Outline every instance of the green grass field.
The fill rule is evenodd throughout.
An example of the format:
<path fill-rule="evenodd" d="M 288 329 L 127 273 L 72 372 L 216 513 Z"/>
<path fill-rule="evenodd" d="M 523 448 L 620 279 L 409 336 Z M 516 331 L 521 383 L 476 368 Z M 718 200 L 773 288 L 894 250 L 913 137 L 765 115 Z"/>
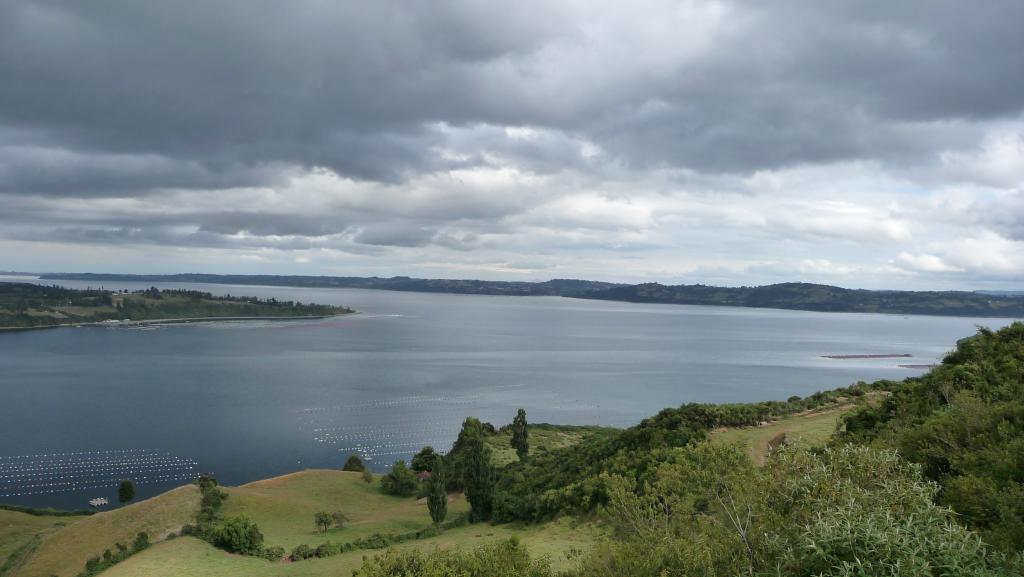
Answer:
<path fill-rule="evenodd" d="M 37 516 L 15 511 L 0 510 L 0 577 L 5 573 L 4 565 L 9 558 L 17 553 L 18 560 L 30 553 L 34 545 L 41 541 L 42 537 L 69 524 L 79 521 L 82 517 Z M 15 560 L 11 560 L 12 566 Z"/>
<path fill-rule="evenodd" d="M 824 444 L 834 432 L 841 416 L 853 408 L 852 404 L 829 407 L 822 410 L 788 416 L 758 427 L 731 428 L 712 432 L 711 437 L 712 442 L 733 443 L 745 448 L 753 461 L 762 465 L 769 451 L 769 445 L 772 440 L 785 433 L 786 443 L 800 443 L 812 446 Z"/>
<path fill-rule="evenodd" d="M 426 504 L 410 498 L 401 498 L 384 494 L 380 489 L 379 476 L 370 485 L 362 481 L 359 473 L 330 470 L 307 470 L 234 488 L 226 488 L 229 495 L 223 510 L 225 516 L 244 514 L 256 522 L 263 533 L 267 546 L 281 546 L 289 550 L 302 543 L 315 546 L 326 541 L 353 541 L 376 533 L 387 534 L 405 533 L 429 527 L 431 523 Z M 313 516 L 319 511 L 341 511 L 351 520 L 343 529 L 331 529 L 325 534 L 316 529 Z M 469 510 L 464 498 L 457 497 L 449 506 L 449 519 Z"/>
<path fill-rule="evenodd" d="M 528 428 L 530 451 L 532 455 L 577 444 L 584 438 L 591 434 L 611 433 L 618 430 L 610 427 L 590 426 L 570 426 L 543 424 L 530 424 Z M 511 446 L 511 430 L 506 430 L 485 439 L 492 452 L 492 461 L 497 468 L 518 460 L 516 452 Z"/>
<path fill-rule="evenodd" d="M 199 492 L 195 486 L 184 486 L 153 498 L 113 510 L 83 517 L 52 517 L 48 519 L 69 521 L 67 525 L 56 530 L 41 529 L 43 534 L 36 549 L 30 554 L 24 564 L 10 572 L 10 577 L 71 577 L 80 572 L 90 557 L 101 555 L 106 548 L 114 549 L 117 542 L 129 545 L 139 532 L 146 531 L 153 541 L 165 538 L 167 534 L 180 530 L 181 526 L 193 521 L 199 504 Z"/>
<path fill-rule="evenodd" d="M 227 489 L 230 496 L 225 503 L 224 515 L 246 515 L 259 525 L 268 546 L 281 546 L 289 550 L 302 542 L 314 547 L 326 541 L 347 542 L 376 533 L 395 534 L 429 527 L 430 520 L 426 505 L 411 498 L 397 498 L 381 493 L 378 480 L 368 485 L 357 474 L 330 470 L 310 470 Z M 113 567 L 103 575 L 113 577 L 176 577 L 186 575 L 194 577 L 282 577 L 347 576 L 361 565 L 364 557 L 379 554 L 379 550 L 359 550 L 322 559 L 273 563 L 265 560 L 228 554 L 194 538 L 183 537 L 164 542 Z M 430 550 L 434 548 L 469 547 L 492 540 L 516 536 L 536 555 L 547 555 L 556 567 L 568 567 L 580 552 L 589 550 L 604 534 L 594 523 L 575 524 L 571 519 L 562 519 L 547 524 L 528 526 L 475 524 L 448 529 L 440 536 L 397 544 L 394 548 Z M 331 529 L 326 535 L 316 530 L 313 521 L 314 512 L 342 510 L 352 521 L 344 529 Z M 449 518 L 468 510 L 467 503 L 460 497 L 450 504 Z"/>
<path fill-rule="evenodd" d="M 334 577 L 346 577 L 361 566 L 363 559 L 384 552 L 376 550 L 355 551 L 322 559 L 312 559 L 296 562 L 271 562 L 256 558 L 228 554 L 194 538 L 183 537 L 155 545 L 143 553 L 136 555 L 104 572 L 105 577 L 319 577 L 327 575 Z M 490 541 L 515 536 L 523 542 L 534 556 L 547 556 L 556 569 L 567 569 L 575 565 L 577 557 L 591 548 L 603 535 L 601 529 L 590 523 L 575 526 L 568 518 L 549 523 L 533 526 L 499 525 L 472 525 L 451 529 L 438 537 L 394 545 L 394 549 L 418 549 L 428 551 L 434 548 L 470 547 Z"/>

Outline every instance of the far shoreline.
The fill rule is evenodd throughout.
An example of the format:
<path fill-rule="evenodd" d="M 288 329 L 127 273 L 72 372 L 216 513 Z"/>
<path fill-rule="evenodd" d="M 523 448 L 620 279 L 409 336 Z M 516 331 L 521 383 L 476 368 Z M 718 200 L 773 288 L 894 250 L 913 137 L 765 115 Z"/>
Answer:
<path fill-rule="evenodd" d="M 358 314 L 359 310 L 344 313 L 325 315 L 291 316 L 253 316 L 231 317 L 199 317 L 114 321 L 109 320 L 20 327 L 8 326 L 0 327 L 0 331 L 15 332 L 48 329 L 92 327 L 107 327 L 111 328 L 132 327 L 155 325 L 184 324 L 207 322 L 258 321 L 319 320 Z"/>

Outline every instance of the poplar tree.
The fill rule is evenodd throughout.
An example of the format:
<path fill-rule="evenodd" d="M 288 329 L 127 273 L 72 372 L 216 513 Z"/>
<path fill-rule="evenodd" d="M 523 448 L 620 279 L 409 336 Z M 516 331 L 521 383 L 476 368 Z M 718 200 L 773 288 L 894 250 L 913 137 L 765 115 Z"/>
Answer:
<path fill-rule="evenodd" d="M 512 431 L 511 446 L 515 449 L 520 461 L 525 460 L 529 453 L 528 430 L 525 410 L 520 407 L 512 424 Z"/>
<path fill-rule="evenodd" d="M 439 527 L 446 517 L 447 511 L 447 491 L 446 487 L 447 483 L 444 459 L 443 457 L 437 456 L 434 461 L 432 474 L 429 480 L 427 503 L 431 518 L 435 526 Z"/>

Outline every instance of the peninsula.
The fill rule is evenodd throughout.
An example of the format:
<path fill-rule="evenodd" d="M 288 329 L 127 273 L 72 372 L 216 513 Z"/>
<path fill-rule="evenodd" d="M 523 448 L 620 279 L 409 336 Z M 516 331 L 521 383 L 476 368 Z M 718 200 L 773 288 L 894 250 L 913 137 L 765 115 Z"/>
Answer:
<path fill-rule="evenodd" d="M 319 318 L 352 313 L 352 309 L 345 307 L 233 296 L 214 296 L 208 292 L 185 290 L 162 290 L 155 288 L 132 292 L 97 289 L 79 290 L 25 283 L 0 283 L 0 330 L 21 329 L 98 324 L 146 324 L 220 320 Z"/>

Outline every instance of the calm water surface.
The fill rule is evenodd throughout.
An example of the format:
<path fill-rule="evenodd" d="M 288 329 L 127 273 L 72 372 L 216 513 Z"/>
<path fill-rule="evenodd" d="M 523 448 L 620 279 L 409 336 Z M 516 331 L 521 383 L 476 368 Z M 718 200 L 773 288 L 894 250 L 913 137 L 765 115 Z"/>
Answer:
<path fill-rule="evenodd" d="M 215 473 L 223 483 L 237 484 L 306 467 L 339 467 L 350 452 L 360 452 L 379 469 L 427 444 L 446 451 L 467 414 L 504 425 L 523 406 L 531 422 L 628 425 L 665 407 L 693 401 L 716 402 L 779 399 L 863 381 L 921 374 L 896 364 L 934 362 L 979 324 L 1002 327 L 1011 320 L 862 314 L 835 314 L 742 308 L 631 304 L 542 297 L 471 296 L 378 291 L 182 284 L 159 286 L 342 305 L 362 311 L 357 315 L 312 321 L 206 323 L 140 328 L 76 328 L 0 333 L 0 502 L 80 508 L 92 497 L 113 497 L 118 478 L 136 478 L 142 497 L 164 490 L 202 472 Z M 911 353 L 914 359 L 835 361 L 821 354 Z M 144 288 L 131 283 L 108 283 L 107 288 Z M 85 287 L 85 283 L 61 281 L 64 286 Z"/>

